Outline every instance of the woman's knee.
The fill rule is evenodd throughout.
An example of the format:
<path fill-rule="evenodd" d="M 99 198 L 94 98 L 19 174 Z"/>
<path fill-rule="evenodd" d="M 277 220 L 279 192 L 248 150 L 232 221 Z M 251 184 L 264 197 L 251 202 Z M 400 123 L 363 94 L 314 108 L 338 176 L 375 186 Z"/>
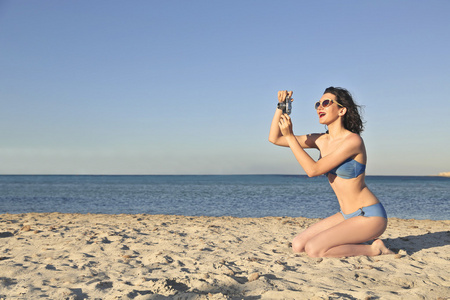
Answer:
<path fill-rule="evenodd" d="M 292 242 L 292 249 L 294 253 L 298 253 L 303 252 L 305 251 L 304 246 L 305 248 L 305 241 L 300 237 L 298 236 L 294 238 Z"/>
<path fill-rule="evenodd" d="M 323 257 L 325 252 L 325 250 L 317 246 L 314 242 L 310 241 L 305 245 L 304 250 L 309 257 Z"/>

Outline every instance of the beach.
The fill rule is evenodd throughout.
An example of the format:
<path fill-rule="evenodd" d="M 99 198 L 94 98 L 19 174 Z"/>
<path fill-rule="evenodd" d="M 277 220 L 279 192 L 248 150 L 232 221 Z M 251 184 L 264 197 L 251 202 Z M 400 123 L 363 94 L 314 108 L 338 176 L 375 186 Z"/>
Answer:
<path fill-rule="evenodd" d="M 225 217 L 199 217 L 137 214 L 131 215 L 42 213 L 0 214 L 0 299 L 35 299 L 39 298 L 58 299 L 450 299 L 450 220 L 439 221 L 390 218 L 387 230 L 381 238 L 397 254 L 372 257 L 311 258 L 304 254 L 293 254 L 289 244 L 295 235 L 320 219 L 281 217 L 247 218 Z"/>

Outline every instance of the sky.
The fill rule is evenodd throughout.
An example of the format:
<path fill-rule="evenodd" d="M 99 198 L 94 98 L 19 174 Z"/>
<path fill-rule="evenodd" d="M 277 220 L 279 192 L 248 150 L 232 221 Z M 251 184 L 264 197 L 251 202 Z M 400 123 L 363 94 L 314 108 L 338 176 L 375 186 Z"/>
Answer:
<path fill-rule="evenodd" d="M 198 0 L 134 1 L 78 0 L 0 1 L 0 174 L 305 174 L 289 149 L 275 146 L 268 142 L 269 127 L 276 107 L 278 90 L 294 90 L 292 116 L 295 135 L 324 132 L 313 106 L 328 86 L 346 87 L 364 109 L 365 130 L 362 134 L 368 152 L 367 175 L 432 175 L 450 171 L 449 134 L 450 101 L 446 92 L 450 87 L 450 1 L 387 0 L 373 1 L 348 0 L 342 1 L 229 0 L 225 1 Z M 318 150 L 307 150 L 314 159 L 318 157 Z"/>

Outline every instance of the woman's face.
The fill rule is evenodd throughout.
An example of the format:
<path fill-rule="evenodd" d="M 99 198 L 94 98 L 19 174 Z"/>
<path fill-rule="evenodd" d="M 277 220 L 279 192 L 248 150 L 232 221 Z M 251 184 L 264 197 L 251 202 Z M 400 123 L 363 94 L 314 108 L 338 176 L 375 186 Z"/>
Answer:
<path fill-rule="evenodd" d="M 318 108 L 317 111 L 318 117 L 319 115 L 319 120 L 320 124 L 324 124 L 327 125 L 335 121 L 339 118 L 340 107 L 334 102 L 330 105 L 328 107 L 324 107 L 322 106 L 322 102 L 327 99 L 331 100 L 336 101 L 336 96 L 333 94 L 329 93 L 325 93 L 319 100 L 321 104 Z"/>

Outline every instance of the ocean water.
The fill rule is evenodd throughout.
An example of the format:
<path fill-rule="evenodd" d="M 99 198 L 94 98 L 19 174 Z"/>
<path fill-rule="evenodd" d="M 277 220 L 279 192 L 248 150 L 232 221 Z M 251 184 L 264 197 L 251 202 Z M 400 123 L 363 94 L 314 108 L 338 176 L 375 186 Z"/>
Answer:
<path fill-rule="evenodd" d="M 295 217 L 324 218 L 340 210 L 335 196 L 325 176 L 310 178 L 300 175 L 210 175 L 136 176 L 18 175 L 1 175 L 0 180 L 0 213 L 54 212 L 73 213 L 134 214 L 170 214 L 196 216 L 225 216 L 248 217 L 283 216 Z M 450 178 L 409 176 L 366 176 L 366 184 L 377 196 L 386 208 L 389 217 L 441 220 L 450 220 Z"/>

